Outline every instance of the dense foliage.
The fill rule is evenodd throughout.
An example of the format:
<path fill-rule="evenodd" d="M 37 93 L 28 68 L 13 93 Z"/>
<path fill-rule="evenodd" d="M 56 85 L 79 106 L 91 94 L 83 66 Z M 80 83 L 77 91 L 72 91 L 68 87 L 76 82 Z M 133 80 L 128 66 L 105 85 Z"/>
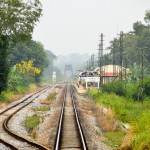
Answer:
<path fill-rule="evenodd" d="M 9 60 L 11 60 L 11 65 L 14 66 L 16 64 L 21 62 L 22 60 L 27 61 L 32 60 L 34 64 L 34 66 L 40 69 L 41 70 L 41 74 L 40 74 L 36 76 L 35 77 L 36 81 L 39 82 L 43 72 L 46 67 L 48 67 L 48 64 L 52 62 L 49 62 L 49 60 L 52 60 L 48 58 L 45 50 L 44 49 L 43 45 L 41 43 L 31 40 L 29 40 L 23 43 L 18 43 L 11 51 L 9 56 L 8 57 Z"/>
<path fill-rule="evenodd" d="M 22 87 L 26 88 L 24 87 L 28 88 L 32 81 L 33 83 L 34 79 L 33 77 L 41 73 L 41 70 L 33 66 L 33 61 L 29 60 L 28 62 L 22 61 L 22 62 L 17 64 L 13 67 L 11 69 L 8 76 L 8 83 L 7 88 L 8 86 L 7 90 L 16 92 L 20 92 L 19 91 Z"/>
<path fill-rule="evenodd" d="M 6 87 L 7 83 L 7 79 L 9 71 L 9 67 L 7 64 L 8 49 L 10 45 L 13 46 L 16 42 L 21 41 L 23 41 L 31 38 L 32 33 L 36 22 L 38 21 L 42 11 L 41 6 L 41 4 L 39 0 L 27 0 L 29 1 L 21 0 L 23 1 L 17 0 L 3 0 L 5 1 L 0 1 L 0 94 Z"/>
<path fill-rule="evenodd" d="M 131 67 L 131 68 L 136 64 L 140 69 L 142 66 L 142 58 L 143 56 L 144 69 L 145 67 L 144 76 L 146 76 L 148 72 L 149 75 L 150 73 L 150 11 L 146 11 L 145 18 L 144 16 L 145 22 L 145 24 L 141 23 L 143 22 L 138 21 L 133 24 L 133 31 L 128 32 L 123 34 L 123 49 L 122 53 L 123 61 L 123 66 L 125 67 L 127 64 L 127 67 Z M 115 37 L 110 43 L 109 50 L 110 48 L 110 53 L 105 55 L 104 58 L 104 65 L 111 64 L 120 65 L 120 53 L 119 36 Z M 143 50 L 143 55 L 142 52 L 142 48 Z M 113 59 L 114 56 L 114 61 Z"/>
<path fill-rule="evenodd" d="M 122 82 L 120 80 L 112 83 L 107 84 L 102 86 L 101 88 L 103 92 L 114 93 L 120 96 L 123 96 L 127 98 L 137 100 L 141 100 L 150 98 L 150 77 L 148 77 L 144 79 L 143 82 L 140 80 L 135 84 L 131 83 L 133 82 L 127 82 L 129 83 L 125 84 Z"/>

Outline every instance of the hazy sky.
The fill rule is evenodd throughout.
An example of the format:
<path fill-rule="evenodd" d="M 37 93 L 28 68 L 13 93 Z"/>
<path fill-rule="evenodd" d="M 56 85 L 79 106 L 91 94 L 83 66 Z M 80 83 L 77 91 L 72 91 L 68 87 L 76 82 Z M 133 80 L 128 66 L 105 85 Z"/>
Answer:
<path fill-rule="evenodd" d="M 134 22 L 138 21 L 142 21 L 144 24 L 144 20 L 143 20 L 146 10 L 150 9 L 150 0 L 41 0 L 43 5 L 43 15 L 41 18 L 34 31 L 33 38 L 35 40 L 42 42 L 45 48 L 52 51 L 55 55 L 70 53 L 88 53 L 92 54 L 93 53 L 97 53 L 98 45 L 100 39 L 99 35 L 102 33 L 105 35 L 104 40 L 104 49 L 109 45 L 109 41 L 113 39 L 120 31 L 126 32 L 132 30 L 132 26 Z"/>

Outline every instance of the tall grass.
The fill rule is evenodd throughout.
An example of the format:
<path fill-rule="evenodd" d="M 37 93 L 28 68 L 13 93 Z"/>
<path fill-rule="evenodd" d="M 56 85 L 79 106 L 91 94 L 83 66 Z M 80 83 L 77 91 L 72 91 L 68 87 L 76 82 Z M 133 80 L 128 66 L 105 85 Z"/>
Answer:
<path fill-rule="evenodd" d="M 8 89 L 7 90 L 2 92 L 0 95 L 0 103 L 3 102 L 9 102 L 13 99 L 14 99 L 16 95 L 24 94 L 25 93 L 30 90 L 36 89 L 38 87 L 34 84 L 30 84 L 29 86 L 17 86 L 15 91 L 12 91 Z"/>
<path fill-rule="evenodd" d="M 8 91 L 3 91 L 0 95 L 0 102 L 8 102 L 12 99 L 14 98 L 14 92 Z"/>
<path fill-rule="evenodd" d="M 150 149 L 150 100 L 144 101 L 143 100 L 143 104 L 139 102 L 128 99 L 124 97 L 118 96 L 115 94 L 110 94 L 102 92 L 98 92 L 94 90 L 91 90 L 91 96 L 95 99 L 97 103 L 102 104 L 114 110 L 116 114 L 117 117 L 123 122 L 128 123 L 131 125 L 131 129 L 128 131 L 131 132 L 131 139 L 130 148 L 134 150 L 143 150 Z"/>

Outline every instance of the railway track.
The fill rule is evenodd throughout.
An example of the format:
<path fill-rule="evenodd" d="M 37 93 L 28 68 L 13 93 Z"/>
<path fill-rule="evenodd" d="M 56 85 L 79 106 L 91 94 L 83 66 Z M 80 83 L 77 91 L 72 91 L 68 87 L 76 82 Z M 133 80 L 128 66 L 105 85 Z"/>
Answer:
<path fill-rule="evenodd" d="M 48 148 L 27 139 L 22 136 L 19 135 L 10 130 L 8 126 L 9 120 L 19 111 L 34 101 L 34 99 L 41 95 L 43 93 L 51 87 L 48 86 L 33 94 L 30 94 L 30 95 L 26 97 L 22 100 L 11 106 L 0 112 L 0 143 L 1 143 L 7 147 L 8 149 L 15 150 L 49 150 Z"/>
<path fill-rule="evenodd" d="M 66 84 L 64 91 L 64 98 L 62 106 L 60 118 L 58 128 L 56 140 L 55 145 L 55 150 L 62 150 L 60 149 L 67 150 L 86 150 L 88 149 L 87 146 L 82 130 L 78 116 L 78 113 L 75 105 L 74 98 L 74 89 L 72 85 L 70 84 Z"/>

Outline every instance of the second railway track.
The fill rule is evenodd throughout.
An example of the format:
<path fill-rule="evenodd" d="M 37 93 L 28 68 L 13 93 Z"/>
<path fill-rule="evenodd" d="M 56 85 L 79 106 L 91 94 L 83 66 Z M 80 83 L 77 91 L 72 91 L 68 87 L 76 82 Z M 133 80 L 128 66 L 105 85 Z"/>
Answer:
<path fill-rule="evenodd" d="M 22 136 L 18 135 L 9 129 L 8 125 L 9 121 L 13 115 L 14 115 L 20 110 L 28 105 L 33 102 L 33 100 L 43 93 L 44 92 L 50 88 L 51 87 L 47 87 L 25 98 L 19 102 L 0 112 L 0 143 L 1 143 L 10 149 L 15 150 L 49 150 L 49 149 L 33 141 L 28 140 Z"/>
<path fill-rule="evenodd" d="M 74 89 L 72 85 L 70 84 L 66 84 L 64 91 L 64 99 L 61 112 L 58 129 L 56 141 L 55 148 L 55 150 L 62 150 L 60 149 L 67 150 L 86 150 L 88 149 L 86 144 L 85 140 L 79 120 L 78 115 L 78 113 L 75 105 L 74 98 Z"/>

